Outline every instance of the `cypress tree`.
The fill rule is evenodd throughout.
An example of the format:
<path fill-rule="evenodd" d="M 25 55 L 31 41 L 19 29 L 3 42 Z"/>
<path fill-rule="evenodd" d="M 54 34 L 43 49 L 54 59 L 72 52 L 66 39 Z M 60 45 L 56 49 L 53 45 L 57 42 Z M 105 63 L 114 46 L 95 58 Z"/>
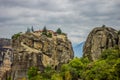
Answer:
<path fill-rule="evenodd" d="M 32 25 L 31 30 L 33 33 L 34 31 L 34 29 Z"/>
<path fill-rule="evenodd" d="M 56 33 L 61 34 L 62 34 L 62 31 L 59 27 L 56 32 Z"/>

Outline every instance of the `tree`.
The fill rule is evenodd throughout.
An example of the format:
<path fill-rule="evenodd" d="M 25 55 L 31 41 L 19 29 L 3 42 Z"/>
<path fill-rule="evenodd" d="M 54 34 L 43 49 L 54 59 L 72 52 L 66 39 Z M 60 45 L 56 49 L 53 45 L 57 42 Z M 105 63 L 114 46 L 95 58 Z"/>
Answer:
<path fill-rule="evenodd" d="M 107 26 L 103 24 L 102 27 L 105 28 Z"/>
<path fill-rule="evenodd" d="M 57 73 L 54 73 L 51 78 L 51 80 L 63 80 L 61 75 Z"/>
<path fill-rule="evenodd" d="M 117 79 L 120 79 L 120 60 L 119 63 L 118 62 L 115 66 L 115 74 L 117 75 Z"/>
<path fill-rule="evenodd" d="M 46 26 L 44 26 L 42 34 L 47 36 L 47 30 Z"/>
<path fill-rule="evenodd" d="M 31 32 L 30 28 L 27 28 L 27 29 L 26 33 L 30 33 Z"/>
<path fill-rule="evenodd" d="M 34 29 L 32 25 L 31 30 L 33 33 L 34 31 Z"/>
<path fill-rule="evenodd" d="M 37 67 L 30 67 L 30 70 L 29 68 L 27 75 L 28 73 L 28 78 L 31 79 L 33 77 L 37 76 L 39 74 L 37 73 L 38 71 Z"/>
<path fill-rule="evenodd" d="M 13 35 L 12 38 L 13 40 L 13 38 L 17 39 L 21 34 L 21 32 L 18 33 Z"/>
<path fill-rule="evenodd" d="M 44 26 L 43 31 L 43 32 L 47 32 L 47 30 L 46 26 Z"/>
<path fill-rule="evenodd" d="M 50 33 L 48 33 L 47 37 L 52 38 L 52 34 Z"/>
<path fill-rule="evenodd" d="M 70 71 L 66 71 L 65 74 L 65 80 L 72 80 L 72 74 L 71 76 Z"/>
<path fill-rule="evenodd" d="M 53 70 L 52 68 L 49 64 L 46 68 L 45 66 L 44 73 L 42 73 L 43 78 L 47 79 L 51 79 L 51 77 L 55 72 L 54 68 Z M 46 78 L 46 76 L 47 76 L 47 77 Z"/>
<path fill-rule="evenodd" d="M 62 31 L 59 27 L 56 32 L 56 33 L 61 34 L 62 34 Z"/>

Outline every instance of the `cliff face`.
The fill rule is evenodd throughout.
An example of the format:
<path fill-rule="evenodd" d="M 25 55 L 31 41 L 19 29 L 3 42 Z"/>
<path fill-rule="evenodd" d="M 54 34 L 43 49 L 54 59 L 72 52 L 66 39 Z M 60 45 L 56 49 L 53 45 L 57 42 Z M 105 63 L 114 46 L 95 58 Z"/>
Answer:
<path fill-rule="evenodd" d="M 120 39 L 118 37 L 118 31 L 115 30 L 115 29 L 107 27 L 96 27 L 98 28 L 94 28 L 90 33 L 88 36 L 83 49 L 83 56 L 86 57 L 87 57 L 91 60 L 95 60 L 99 58 L 101 54 L 102 51 L 109 48 L 113 47 L 117 45 L 120 45 Z"/>
<path fill-rule="evenodd" d="M 63 34 L 56 34 L 53 32 L 51 32 L 52 36 L 53 37 L 47 37 L 46 35 L 42 35 L 41 32 L 37 31 L 38 32 L 27 33 L 23 34 L 19 34 L 19 36 L 13 36 L 12 42 L 13 54 L 13 58 L 14 58 L 13 62 L 13 66 L 12 71 L 13 69 L 14 79 L 17 80 L 15 79 L 20 79 L 22 77 L 26 77 L 26 71 L 27 71 L 29 67 L 33 66 L 37 66 L 41 71 L 42 69 L 43 71 L 44 67 L 48 66 L 48 65 L 52 67 L 52 68 L 59 69 L 60 65 L 64 63 L 68 63 L 74 56 L 71 43 L 67 38 L 67 36 Z"/>
<path fill-rule="evenodd" d="M 120 30 L 118 33 L 118 45 L 120 49 Z"/>
<path fill-rule="evenodd" d="M 10 77 L 10 73 L 12 61 L 12 55 L 11 44 L 11 40 L 9 39 L 4 38 L 0 38 L 0 80 L 7 80 L 7 77 Z"/>

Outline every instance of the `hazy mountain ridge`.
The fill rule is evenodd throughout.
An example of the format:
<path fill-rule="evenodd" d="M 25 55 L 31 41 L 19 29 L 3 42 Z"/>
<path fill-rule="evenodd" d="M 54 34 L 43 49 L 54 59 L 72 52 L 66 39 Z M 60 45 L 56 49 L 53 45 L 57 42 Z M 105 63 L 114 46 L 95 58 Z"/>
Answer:
<path fill-rule="evenodd" d="M 85 42 L 86 41 L 82 42 L 79 44 L 74 45 L 73 47 L 74 53 L 74 57 L 82 57 L 83 53 L 83 47 Z"/>

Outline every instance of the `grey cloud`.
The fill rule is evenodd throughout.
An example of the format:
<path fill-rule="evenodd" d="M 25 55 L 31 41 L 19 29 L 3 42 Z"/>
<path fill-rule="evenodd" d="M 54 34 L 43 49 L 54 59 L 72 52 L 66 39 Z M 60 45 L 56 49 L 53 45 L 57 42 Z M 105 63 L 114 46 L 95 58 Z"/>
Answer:
<path fill-rule="evenodd" d="M 0 32 L 1 35 L 3 33 L 2 28 L 4 31 L 8 31 L 4 28 L 7 28 L 8 26 L 13 28 L 14 25 L 14 27 L 16 31 L 23 30 L 25 27 L 20 28 L 22 26 L 30 26 L 35 25 L 40 26 L 40 28 L 45 25 L 47 25 L 49 29 L 51 29 L 50 28 L 55 30 L 59 27 L 63 29 L 68 35 L 72 41 L 73 43 L 78 42 L 86 39 L 86 37 L 88 34 L 94 27 L 103 25 L 104 24 L 108 26 L 113 26 L 113 28 L 120 29 L 119 24 L 120 26 L 120 14 L 119 16 L 120 10 L 120 1 L 118 0 L 110 0 L 112 1 L 106 0 L 65 0 L 0 0 L 0 28 L 2 32 Z M 16 30 L 19 26 L 20 30 Z M 12 34 L 12 28 L 10 33 Z M 3 35 L 5 35 L 4 33 Z"/>
<path fill-rule="evenodd" d="M 53 11 L 64 11 L 64 6 L 63 8 L 64 4 L 62 7 L 62 4 L 59 6 L 58 7 L 59 3 L 58 4 L 56 0 L 46 0 L 48 1 L 42 0 L 28 0 L 30 1 L 26 0 L 1 0 L 0 2 L 0 6 L 5 7 L 11 7 L 9 8 L 13 7 L 11 8 L 16 7 L 18 7 L 27 8 L 40 10 Z"/>

